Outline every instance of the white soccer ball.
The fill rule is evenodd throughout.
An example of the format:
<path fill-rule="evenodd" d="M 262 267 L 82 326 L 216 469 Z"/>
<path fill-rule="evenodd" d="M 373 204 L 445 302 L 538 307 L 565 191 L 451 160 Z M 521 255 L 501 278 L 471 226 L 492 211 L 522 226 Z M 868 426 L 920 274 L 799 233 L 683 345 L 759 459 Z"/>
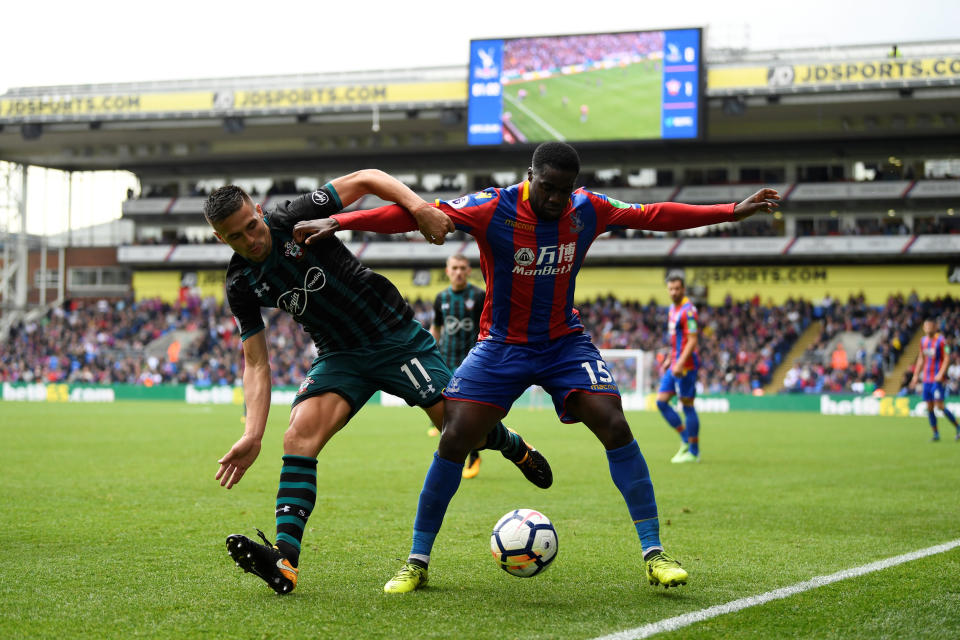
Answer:
<path fill-rule="evenodd" d="M 496 524 L 491 535 L 491 551 L 495 560 L 503 570 L 517 577 L 531 577 L 540 573 L 548 567 L 555 558 L 558 550 L 558 538 L 554 527 L 549 518 L 536 510 L 528 509 L 516 509 L 503 516 Z"/>

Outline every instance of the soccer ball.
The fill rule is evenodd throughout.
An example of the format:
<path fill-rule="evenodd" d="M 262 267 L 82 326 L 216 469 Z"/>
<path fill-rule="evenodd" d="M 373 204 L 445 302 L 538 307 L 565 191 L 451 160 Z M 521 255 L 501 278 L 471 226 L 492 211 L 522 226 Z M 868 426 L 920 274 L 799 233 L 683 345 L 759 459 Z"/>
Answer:
<path fill-rule="evenodd" d="M 540 573 L 548 567 L 555 558 L 558 550 L 558 540 L 556 532 L 550 520 L 540 512 L 530 509 L 517 509 L 506 514 L 496 523 L 491 536 L 491 551 L 495 560 L 503 570 L 517 577 L 531 577 Z"/>

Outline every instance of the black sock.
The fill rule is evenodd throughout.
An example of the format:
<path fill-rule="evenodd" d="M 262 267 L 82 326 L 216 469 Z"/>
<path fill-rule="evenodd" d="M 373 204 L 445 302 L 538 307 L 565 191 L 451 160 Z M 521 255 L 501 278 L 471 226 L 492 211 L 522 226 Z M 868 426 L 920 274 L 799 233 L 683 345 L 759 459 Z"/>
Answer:
<path fill-rule="evenodd" d="M 505 458 L 513 462 L 519 462 L 526 454 L 527 448 L 522 439 L 519 435 L 508 430 L 500 421 L 488 435 L 487 440 L 481 449 L 488 449 L 499 450 Z"/>
<path fill-rule="evenodd" d="M 316 458 L 293 455 L 284 455 L 276 504 L 277 539 L 276 544 L 277 548 L 294 567 L 298 567 L 301 543 L 306 523 L 315 504 L 316 494 L 316 472 L 317 462 Z"/>

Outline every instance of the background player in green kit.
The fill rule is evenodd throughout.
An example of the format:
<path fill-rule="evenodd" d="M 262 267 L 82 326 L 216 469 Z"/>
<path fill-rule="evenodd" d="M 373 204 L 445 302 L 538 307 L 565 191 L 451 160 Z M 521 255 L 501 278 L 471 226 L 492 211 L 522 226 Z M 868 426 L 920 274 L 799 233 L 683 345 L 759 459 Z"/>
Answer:
<path fill-rule="evenodd" d="M 436 425 L 442 424 L 443 404 L 442 391 L 451 375 L 428 332 L 414 318 L 413 312 L 392 283 L 363 266 L 335 237 L 303 246 L 294 239 L 294 226 L 298 221 L 327 217 L 369 192 L 402 205 L 419 221 L 421 234 L 439 244 L 452 225 L 400 182 L 376 170 L 365 170 L 336 179 L 316 191 L 279 204 L 265 214 L 240 187 L 229 185 L 216 190 L 204 204 L 204 215 L 218 238 L 234 250 L 226 276 L 226 296 L 240 329 L 245 363 L 243 380 L 246 415 L 244 434 L 220 460 L 216 478 L 229 489 L 240 480 L 259 454 L 270 404 L 271 372 L 261 307 L 277 307 L 292 315 L 313 338 L 318 355 L 296 394 L 283 444 L 284 453 L 276 504 L 277 546 L 272 546 L 261 531 L 262 545 L 240 534 L 227 537 L 227 551 L 241 568 L 258 576 L 279 594 L 289 593 L 296 587 L 301 542 L 306 523 L 315 503 L 317 490 L 317 456 L 328 440 L 341 429 L 378 389 L 386 391 L 424 409 Z M 545 488 L 553 481 L 547 460 L 500 424 L 488 434 L 483 448 L 496 448 L 516 464 L 530 481 Z"/>
<path fill-rule="evenodd" d="M 468 282 L 471 269 L 468 259 L 459 253 L 448 257 L 446 264 L 446 273 L 451 285 L 436 295 L 434 306 L 434 317 L 430 332 L 438 343 L 441 355 L 450 370 L 454 372 L 477 341 L 485 294 L 484 290 Z M 461 477 L 468 479 L 476 477 L 480 467 L 480 452 L 475 449 L 470 452 Z"/>

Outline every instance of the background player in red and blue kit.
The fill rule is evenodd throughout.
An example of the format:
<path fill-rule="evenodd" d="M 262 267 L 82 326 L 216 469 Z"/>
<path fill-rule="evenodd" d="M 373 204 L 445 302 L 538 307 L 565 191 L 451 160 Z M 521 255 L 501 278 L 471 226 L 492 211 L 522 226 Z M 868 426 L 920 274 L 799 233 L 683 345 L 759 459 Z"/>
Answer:
<path fill-rule="evenodd" d="M 926 318 L 923 323 L 924 335 L 921 339 L 921 347 L 910 386 L 915 387 L 918 381 L 922 381 L 922 399 L 926 402 L 928 419 L 933 432 L 932 441 L 940 440 L 935 409 L 940 409 L 948 420 L 956 429 L 955 439 L 960 441 L 960 426 L 955 416 L 945 405 L 945 387 L 944 382 L 949 363 L 950 350 L 943 335 L 938 333 L 935 318 Z"/>
<path fill-rule="evenodd" d="M 686 296 L 684 280 L 678 274 L 667 278 L 667 289 L 672 303 L 668 310 L 668 339 L 670 346 L 670 353 L 661 366 L 661 379 L 657 401 L 657 406 L 669 425 L 679 433 L 683 443 L 677 454 L 670 461 L 674 463 L 699 462 L 699 419 L 694 406 L 697 378 L 700 362 L 697 349 L 699 331 L 697 309 Z M 678 390 L 686 422 L 685 428 L 680 417 L 669 403 Z"/>
<path fill-rule="evenodd" d="M 457 228 L 473 235 L 480 249 L 482 270 L 487 287 L 478 343 L 457 370 L 445 389 L 444 429 L 420 496 L 408 561 L 383 589 L 389 593 L 406 593 L 426 584 L 430 553 L 448 505 L 460 483 L 462 465 L 469 452 L 532 383 L 541 386 L 552 396 L 557 414 L 564 423 L 583 421 L 604 445 L 612 479 L 624 497 L 642 545 L 647 579 L 654 585 L 675 586 L 686 583 L 688 575 L 678 562 L 662 551 L 656 502 L 649 471 L 624 415 L 618 387 L 600 354 L 587 335 L 573 304 L 576 276 L 592 243 L 601 234 L 616 228 L 674 230 L 742 219 L 760 211 L 772 212 L 779 197 L 773 189 L 763 189 L 737 205 L 694 206 L 672 203 L 633 206 L 575 186 L 580 166 L 577 152 L 566 143 L 552 142 L 537 146 L 526 181 L 504 189 L 493 188 L 437 205 L 452 218 Z M 391 206 L 370 211 L 339 214 L 328 219 L 301 223 L 303 230 L 325 236 L 339 228 L 393 232 L 413 230 L 415 222 L 402 208 Z"/>

